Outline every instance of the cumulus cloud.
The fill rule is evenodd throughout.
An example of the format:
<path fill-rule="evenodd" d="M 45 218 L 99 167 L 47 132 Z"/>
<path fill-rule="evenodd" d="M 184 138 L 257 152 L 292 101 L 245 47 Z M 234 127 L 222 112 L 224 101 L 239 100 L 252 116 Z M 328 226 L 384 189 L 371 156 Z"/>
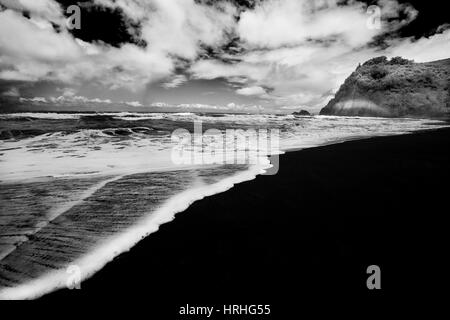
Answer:
<path fill-rule="evenodd" d="M 206 112 L 264 112 L 265 108 L 261 105 L 247 104 L 240 104 L 232 102 L 225 105 L 216 105 L 196 103 L 192 103 L 178 104 L 172 105 L 162 102 L 158 102 L 150 105 L 153 107 L 157 107 L 165 109 L 163 110 L 171 109 L 174 111 L 190 111 L 195 112 L 199 111 Z"/>
<path fill-rule="evenodd" d="M 134 107 L 141 107 L 143 106 L 140 102 L 136 101 L 133 101 L 129 102 L 125 102 L 126 105 Z"/>
<path fill-rule="evenodd" d="M 19 90 L 15 87 L 11 87 L 10 89 L 5 91 L 1 93 L 2 96 L 11 97 L 19 97 L 20 95 Z"/>
<path fill-rule="evenodd" d="M 52 0 L 0 0 L 0 4 L 4 5 L 5 7 L 13 9 L 19 11 L 25 11 L 31 14 L 35 17 L 43 18 L 56 23 L 63 23 L 63 17 L 60 5 L 56 2 Z"/>
<path fill-rule="evenodd" d="M 0 49 L 1 67 L 0 78 L 7 80 L 37 80 L 43 78 L 57 66 L 79 59 L 82 53 L 80 48 L 72 37 L 66 32 L 56 33 L 53 29 L 50 23 L 45 24 L 39 23 L 34 19 L 28 19 L 19 13 L 13 10 L 0 11 Z"/>
<path fill-rule="evenodd" d="M 170 107 L 170 105 L 164 102 L 155 102 L 150 105 L 153 107 Z"/>
<path fill-rule="evenodd" d="M 61 105 L 90 104 L 88 103 L 101 104 L 110 104 L 113 102 L 109 99 L 89 98 L 81 95 L 77 95 L 77 91 L 75 89 L 68 87 L 63 88 L 57 88 L 57 92 L 61 92 L 61 95 L 56 97 L 55 96 L 43 97 L 35 97 L 29 98 L 21 97 L 20 100 L 22 102 L 41 103 L 45 103 Z"/>
<path fill-rule="evenodd" d="M 241 16 L 238 26 L 239 35 L 249 44 L 254 47 L 273 48 L 282 46 L 299 44 L 309 40 L 332 41 L 340 41 L 353 46 L 361 45 L 380 32 L 377 28 L 366 28 L 367 18 L 365 7 L 362 3 L 352 1 L 348 6 L 338 6 L 336 1 L 327 1 L 327 6 L 316 9 L 313 1 L 284 0 L 286 1 L 269 1 L 261 3 L 255 10 L 244 12 Z"/>
<path fill-rule="evenodd" d="M 75 96 L 77 91 L 73 88 L 67 87 L 63 87 L 65 88 L 57 88 L 56 91 L 61 92 L 63 97 L 71 97 Z"/>
<path fill-rule="evenodd" d="M 22 102 L 40 103 L 46 103 L 48 102 L 46 98 L 45 97 L 41 97 L 25 98 L 21 97 L 19 100 Z"/>
<path fill-rule="evenodd" d="M 0 0 L 5 9 L 0 12 L 0 80 L 19 81 L 54 81 L 69 86 L 88 82 L 106 90 L 126 89 L 135 92 L 155 82 L 168 90 L 181 86 L 190 79 L 227 79 L 231 88 L 242 100 L 253 99 L 255 104 L 241 105 L 206 106 L 211 109 L 253 108 L 260 103 L 267 103 L 281 108 L 300 105 L 313 109 L 319 109 L 331 98 L 332 94 L 359 63 L 378 55 L 401 56 L 418 61 L 427 61 L 445 58 L 450 49 L 450 29 L 444 26 L 433 37 L 418 39 L 385 38 L 383 50 L 372 43 L 387 33 L 392 34 L 415 19 L 418 13 L 412 6 L 393 0 L 377 0 L 381 13 L 381 28 L 368 27 L 367 4 L 355 0 L 344 2 L 337 0 L 318 1 L 310 0 L 278 0 L 256 1 L 253 9 L 238 9 L 229 0 L 217 3 L 187 0 L 95 0 L 94 4 L 104 8 L 120 9 L 126 20 L 140 26 L 139 38 L 148 46 L 138 46 L 130 42 L 115 48 L 102 42 L 85 42 L 76 38 L 66 28 L 61 6 L 55 0 Z M 88 103 L 92 100 L 69 90 L 58 97 L 47 98 L 47 102 Z M 222 49 L 233 39 L 234 50 Z M 108 103 L 106 99 L 98 99 L 98 103 Z M 203 107 L 190 105 L 191 109 Z M 59 33 L 53 26 L 59 26 Z"/>
<path fill-rule="evenodd" d="M 338 88 L 357 65 L 375 56 L 384 55 L 400 55 L 420 61 L 428 61 L 448 57 L 449 42 L 446 33 L 415 41 L 411 39 L 396 39 L 386 40 L 387 47 L 383 50 L 370 44 L 378 37 L 395 31 L 406 25 L 416 18 L 418 12 L 408 4 L 400 4 L 394 0 L 379 0 L 378 5 L 381 12 L 381 28 L 374 28 L 367 24 L 370 18 L 367 5 L 357 1 L 351 1 L 346 5 L 338 5 L 338 1 L 315 2 L 308 0 L 272 0 L 257 3 L 255 10 L 247 10 L 241 14 L 236 30 L 246 50 L 234 56 L 236 62 L 228 63 L 221 59 L 208 59 L 198 61 L 191 66 L 192 78 L 211 79 L 224 77 L 228 79 L 246 79 L 245 83 L 252 83 L 252 90 L 249 86 L 238 89 L 237 93 L 251 94 L 254 90 L 256 96 L 262 97 L 276 106 L 290 106 L 303 105 L 315 111 L 323 107 L 332 96 L 332 92 Z M 261 89 L 267 87 L 274 88 L 269 93 L 264 94 Z"/>
<path fill-rule="evenodd" d="M 49 25 L 36 24 L 33 18 L 28 19 L 14 10 L 0 11 L 0 79 L 7 80 L 35 81 L 42 80 L 57 81 L 67 83 L 78 83 L 89 80 L 103 85 L 111 89 L 124 87 L 134 90 L 144 86 L 150 81 L 160 79 L 169 75 L 173 67 L 173 63 L 167 55 L 160 52 L 145 50 L 134 45 L 130 44 L 117 48 L 98 43 L 93 45 L 74 38 L 68 31 L 57 32 Z"/>
<path fill-rule="evenodd" d="M 236 93 L 241 95 L 250 96 L 258 95 L 262 95 L 266 93 L 265 89 L 259 86 L 253 86 L 251 87 L 246 87 L 236 90 Z"/>
<path fill-rule="evenodd" d="M 390 41 L 390 48 L 386 51 L 390 57 L 399 56 L 418 62 L 427 62 L 437 60 L 445 59 L 449 57 L 450 47 L 450 29 L 446 29 L 441 33 L 436 34 L 427 38 L 422 38 L 418 40 L 409 39 L 393 40 Z"/>
<path fill-rule="evenodd" d="M 61 95 L 63 96 L 54 97 L 50 97 L 49 96 L 48 101 L 54 103 L 69 104 L 80 103 L 84 104 L 89 103 L 102 103 L 109 104 L 113 102 L 109 99 L 89 98 L 88 98 L 84 96 L 75 95 L 71 96 L 67 96 Z"/>
<path fill-rule="evenodd" d="M 62 31 L 56 32 L 51 23 L 62 17 L 62 9 L 54 0 L 41 0 L 37 1 L 25 0 L 16 1 L 0 0 L 7 9 L 0 12 L 0 79 L 7 80 L 33 81 L 46 80 L 73 83 L 89 80 L 99 83 L 110 89 L 127 88 L 133 91 L 146 86 L 149 82 L 158 81 L 168 77 L 173 73 L 179 59 L 195 60 L 201 49 L 201 45 L 218 46 L 226 41 L 225 33 L 233 28 L 235 8 L 228 3 L 214 6 L 204 6 L 191 0 L 111 1 L 103 0 L 95 1 L 100 6 L 122 8 L 127 18 L 140 24 L 142 28 L 142 40 L 152 44 L 144 48 L 129 43 L 117 48 L 100 43 L 87 43 L 73 37 L 66 28 L 63 22 L 58 23 Z M 30 19 L 21 14 L 24 10 L 29 14 Z"/>
<path fill-rule="evenodd" d="M 20 97 L 19 100 L 21 102 L 35 104 L 45 104 L 61 106 L 67 105 L 68 106 L 91 105 L 89 104 L 98 105 L 98 104 L 107 105 L 114 104 L 110 99 L 90 98 L 83 96 L 74 94 L 74 91 L 65 91 L 62 95 L 58 96 L 42 97 L 37 96 L 28 98 L 24 97 Z M 124 105 L 134 107 L 144 107 L 141 103 L 137 101 L 124 101 L 114 103 L 116 105 Z M 164 104 L 156 104 L 151 106 L 167 107 L 170 105 Z"/>
<path fill-rule="evenodd" d="M 163 83 L 161 86 L 167 89 L 171 88 L 175 88 L 178 87 L 187 81 L 187 80 L 186 76 L 182 75 L 175 75 L 170 81 Z"/>
<path fill-rule="evenodd" d="M 281 109 L 290 111 L 293 110 L 298 110 L 302 108 L 301 106 L 285 106 L 281 107 Z"/>

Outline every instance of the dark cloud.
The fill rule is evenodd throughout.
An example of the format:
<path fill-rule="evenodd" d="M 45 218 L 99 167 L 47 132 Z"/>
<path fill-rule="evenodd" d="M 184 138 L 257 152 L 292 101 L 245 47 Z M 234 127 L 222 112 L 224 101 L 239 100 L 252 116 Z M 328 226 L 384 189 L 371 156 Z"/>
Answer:
<path fill-rule="evenodd" d="M 438 30 L 440 26 L 450 21 L 450 17 L 448 12 L 448 0 L 437 0 L 433 1 L 415 0 L 397 0 L 398 3 L 411 6 L 418 11 L 418 16 L 413 21 L 406 25 L 396 32 L 397 36 L 404 37 L 414 37 L 418 39 L 425 36 L 433 35 Z M 359 0 L 369 5 L 376 5 L 379 0 Z M 403 12 L 399 18 L 405 17 Z"/>
<path fill-rule="evenodd" d="M 87 42 L 101 41 L 110 45 L 118 47 L 125 43 L 133 43 L 142 46 L 147 46 L 146 42 L 140 38 L 140 25 L 129 20 L 120 8 L 108 8 L 95 5 L 93 1 L 55 0 L 63 6 L 64 12 L 71 5 L 79 5 L 81 9 L 81 21 L 82 25 L 81 29 L 74 29 L 70 31 L 75 37 Z"/>
<path fill-rule="evenodd" d="M 195 2 L 197 3 L 209 5 L 217 5 L 218 3 L 225 2 L 231 3 L 243 9 L 253 9 L 257 3 L 265 1 L 263 0 L 196 0 Z"/>

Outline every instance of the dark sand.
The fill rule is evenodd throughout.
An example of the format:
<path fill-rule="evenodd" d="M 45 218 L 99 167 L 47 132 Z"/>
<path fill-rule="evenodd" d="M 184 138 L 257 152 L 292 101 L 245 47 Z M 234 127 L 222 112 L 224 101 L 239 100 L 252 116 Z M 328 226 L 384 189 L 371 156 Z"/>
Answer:
<path fill-rule="evenodd" d="M 274 176 L 258 176 L 255 180 L 240 184 L 228 191 L 199 201 L 131 249 L 118 257 L 90 279 L 82 283 L 81 290 L 61 290 L 45 296 L 41 300 L 51 302 L 62 299 L 91 302 L 106 298 L 113 309 L 128 301 L 138 302 L 147 309 L 147 319 L 157 310 L 167 315 L 160 319 L 175 319 L 180 306 L 187 303 L 242 304 L 272 304 L 273 314 L 296 313 L 309 301 L 342 301 L 351 308 L 356 298 L 374 302 L 383 297 L 395 299 L 407 296 L 434 295 L 448 275 L 448 225 L 445 218 L 448 214 L 450 170 L 450 129 L 445 129 L 403 136 L 376 138 L 292 152 L 281 156 L 279 173 Z M 373 264 L 381 266 L 382 291 L 369 291 L 366 286 L 366 268 Z"/>

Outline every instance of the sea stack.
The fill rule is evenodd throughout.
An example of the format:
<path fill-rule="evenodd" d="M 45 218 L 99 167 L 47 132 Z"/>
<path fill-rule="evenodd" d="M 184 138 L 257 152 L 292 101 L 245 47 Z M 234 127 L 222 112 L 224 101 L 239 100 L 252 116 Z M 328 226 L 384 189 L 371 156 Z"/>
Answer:
<path fill-rule="evenodd" d="M 297 116 L 311 116 L 310 112 L 309 112 L 306 110 L 301 110 L 297 112 L 293 112 L 292 115 Z"/>

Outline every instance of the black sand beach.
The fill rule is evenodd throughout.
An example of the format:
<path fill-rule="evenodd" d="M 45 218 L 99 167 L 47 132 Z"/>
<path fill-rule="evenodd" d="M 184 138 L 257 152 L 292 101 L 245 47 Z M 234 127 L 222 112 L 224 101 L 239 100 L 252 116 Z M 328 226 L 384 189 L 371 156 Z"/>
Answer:
<path fill-rule="evenodd" d="M 109 264 L 81 285 L 81 290 L 61 290 L 42 297 L 42 301 L 97 301 L 101 299 L 120 302 L 132 301 L 143 303 L 148 309 L 148 317 L 156 310 L 163 311 L 167 319 L 175 318 L 180 306 L 189 304 L 271 304 L 274 314 L 294 312 L 303 304 L 316 299 L 326 302 L 328 298 L 352 304 L 353 298 L 366 299 L 369 303 L 383 297 L 396 299 L 408 295 L 418 296 L 435 294 L 437 289 L 442 286 L 448 267 L 446 261 L 448 237 L 446 219 L 449 195 L 447 186 L 450 176 L 450 128 L 402 136 L 375 138 L 287 153 L 281 156 L 279 173 L 274 176 L 258 176 L 255 180 L 239 184 L 227 192 L 206 198 L 191 205 L 189 209 L 177 215 L 174 221 L 165 225 Z M 370 292 L 366 286 L 366 268 L 374 264 L 380 266 L 382 290 Z"/>

